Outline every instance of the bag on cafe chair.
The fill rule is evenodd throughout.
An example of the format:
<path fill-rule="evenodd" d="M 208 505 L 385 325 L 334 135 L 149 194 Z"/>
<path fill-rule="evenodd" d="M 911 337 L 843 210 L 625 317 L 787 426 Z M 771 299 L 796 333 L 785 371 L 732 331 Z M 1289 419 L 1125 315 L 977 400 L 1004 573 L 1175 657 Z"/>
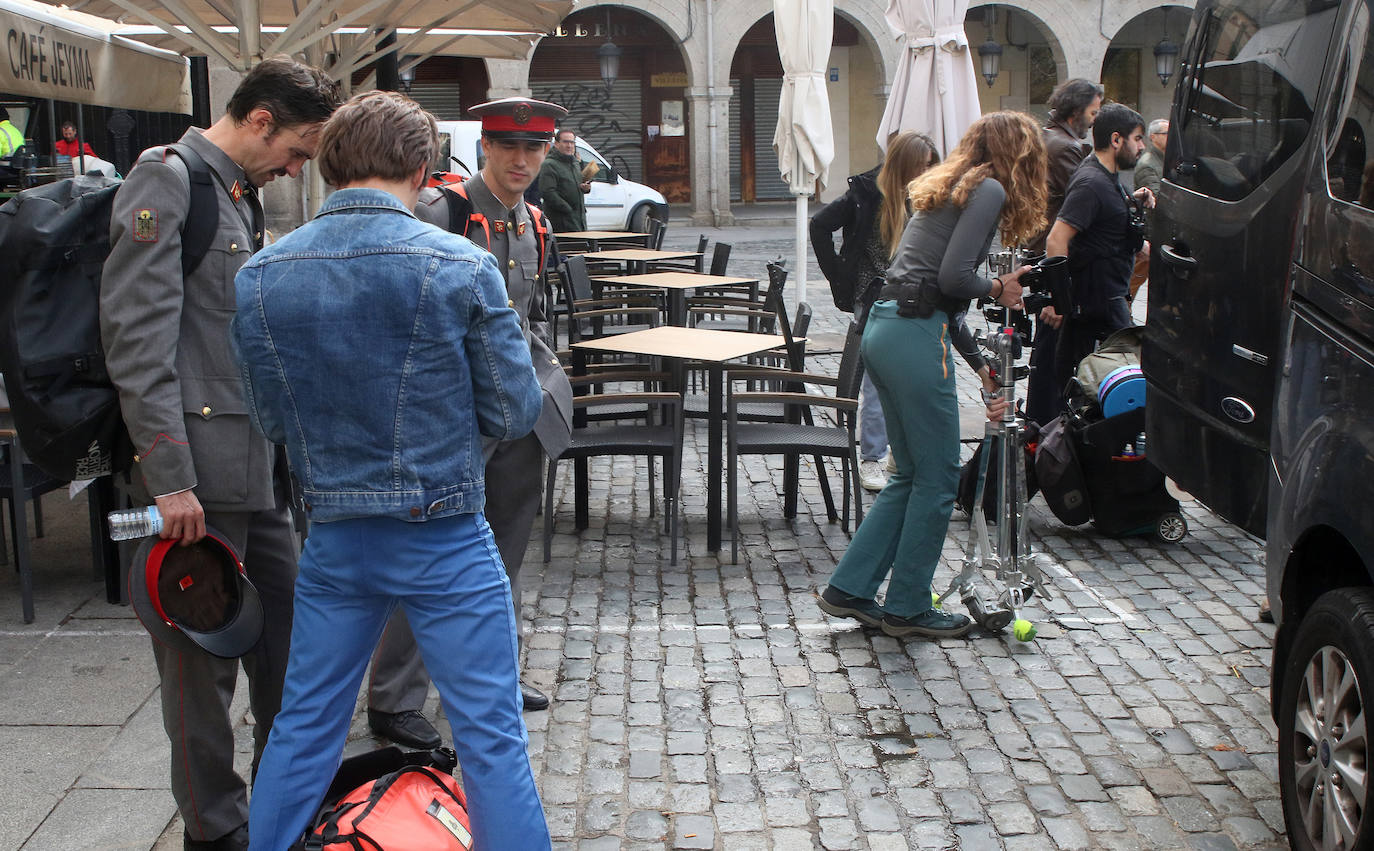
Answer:
<path fill-rule="evenodd" d="M 457 758 L 448 747 L 425 752 L 403 753 L 395 748 L 385 748 L 343 761 L 314 826 L 299 848 L 309 851 L 414 851 L 472 851 L 473 843 L 465 797 L 452 774 Z M 343 793 L 351 784 L 370 776 L 375 777 Z"/>

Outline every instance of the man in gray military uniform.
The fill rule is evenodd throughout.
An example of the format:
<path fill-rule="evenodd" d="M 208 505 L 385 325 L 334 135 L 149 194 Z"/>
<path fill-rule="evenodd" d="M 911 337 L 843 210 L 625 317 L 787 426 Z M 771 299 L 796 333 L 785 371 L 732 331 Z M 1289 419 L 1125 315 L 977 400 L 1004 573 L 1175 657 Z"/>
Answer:
<path fill-rule="evenodd" d="M 119 392 L 123 416 L 136 451 L 134 469 L 121 484 L 137 506 L 156 504 L 163 518 L 162 538 L 192 543 L 205 536 L 207 523 L 226 536 L 242 556 L 247 575 L 259 592 L 266 621 L 260 642 L 240 659 L 223 659 L 201 650 L 182 652 L 154 641 L 153 650 L 160 677 L 163 723 L 171 742 L 171 788 L 185 824 L 185 849 L 246 849 L 248 805 L 246 783 L 234 771 L 235 746 L 230 706 L 240 661 L 248 676 L 257 763 L 280 703 L 291 629 L 297 546 L 289 516 L 284 464 L 276 450 L 250 423 L 238 367 L 230 347 L 229 324 L 235 309 L 234 274 L 263 242 L 263 213 L 255 190 L 280 175 L 296 176 L 317 148 L 319 130 L 340 101 L 336 84 L 318 70 L 282 57 L 263 61 L 247 74 L 227 104 L 226 114 L 204 131 L 191 127 L 180 140 L 208 164 L 218 205 L 218 225 L 208 253 L 188 274 L 182 268 L 182 228 L 188 217 L 190 187 L 187 166 L 177 153 L 160 146 L 143 152 L 115 198 L 111 224 L 112 250 L 102 272 L 100 315 L 108 371 Z"/>
<path fill-rule="evenodd" d="M 509 577 L 518 622 L 520 606 L 519 574 L 542 493 L 542 458 L 558 456 L 568 444 L 571 426 L 572 394 L 570 383 L 552 349 L 547 320 L 545 262 L 553 247 L 549 225 L 539 209 L 524 203 L 523 192 L 536 180 L 552 139 L 556 121 L 568 112 L 558 105 L 525 98 L 508 98 L 475 106 L 469 111 L 482 119 L 483 169 L 460 186 L 424 190 L 416 210 L 418 218 L 465 236 L 492 253 L 505 273 L 510 306 L 518 312 L 544 396 L 542 412 L 533 432 L 523 439 L 487 446 L 485 514 Z M 369 724 L 375 732 L 404 744 L 424 747 L 438 742 L 438 733 L 420 713 L 428 688 L 428 679 L 408 625 L 398 611 L 387 628 L 374 658 L 369 693 Z M 521 682 L 525 710 L 547 708 L 548 696 Z"/>

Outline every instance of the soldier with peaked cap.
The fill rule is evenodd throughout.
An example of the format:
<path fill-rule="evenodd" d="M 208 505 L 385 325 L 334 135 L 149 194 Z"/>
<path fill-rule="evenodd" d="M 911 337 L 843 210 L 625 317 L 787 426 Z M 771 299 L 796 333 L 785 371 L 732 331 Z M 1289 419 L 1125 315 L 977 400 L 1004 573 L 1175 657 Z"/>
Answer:
<path fill-rule="evenodd" d="M 533 432 L 524 438 L 486 446 L 486 514 L 510 580 L 517 622 L 520 610 L 519 574 L 542 494 L 542 463 L 545 456 L 556 458 L 569 443 L 573 391 L 554 351 L 546 313 L 548 292 L 545 261 L 554 249 L 551 229 L 540 209 L 523 201 L 523 193 L 538 176 L 559 119 L 568 113 L 559 105 L 515 96 L 481 104 L 468 110 L 482 120 L 483 169 L 464 183 L 423 190 L 415 213 L 421 219 L 467 237 L 493 255 L 506 279 L 509 304 L 519 315 L 544 396 L 542 412 Z M 420 713 L 428 690 L 428 679 L 408 625 L 399 611 L 384 633 L 374 660 L 369 692 L 369 722 L 374 732 L 404 744 L 426 748 L 440 736 Z M 548 696 L 521 682 L 525 710 L 547 708 Z"/>

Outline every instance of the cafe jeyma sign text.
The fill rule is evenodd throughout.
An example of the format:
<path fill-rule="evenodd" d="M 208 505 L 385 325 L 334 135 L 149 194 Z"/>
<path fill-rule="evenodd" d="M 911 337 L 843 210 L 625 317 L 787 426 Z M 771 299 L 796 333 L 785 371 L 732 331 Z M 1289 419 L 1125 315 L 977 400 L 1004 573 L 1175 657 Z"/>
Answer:
<path fill-rule="evenodd" d="M 63 41 L 60 33 L 46 34 L 41 30 L 33 31 L 11 27 L 6 35 L 9 69 L 14 78 L 33 84 L 53 87 L 52 96 L 60 98 L 65 91 L 95 91 L 96 78 L 89 51 L 84 47 Z"/>
<path fill-rule="evenodd" d="M 135 43 L 76 23 L 68 27 L 42 13 L 22 14 L 11 5 L 0 0 L 0 36 L 4 36 L 4 55 L 0 57 L 0 92 L 9 97 L 40 98 L 108 107 L 183 114 L 191 113 L 189 66 L 184 56 Z"/>

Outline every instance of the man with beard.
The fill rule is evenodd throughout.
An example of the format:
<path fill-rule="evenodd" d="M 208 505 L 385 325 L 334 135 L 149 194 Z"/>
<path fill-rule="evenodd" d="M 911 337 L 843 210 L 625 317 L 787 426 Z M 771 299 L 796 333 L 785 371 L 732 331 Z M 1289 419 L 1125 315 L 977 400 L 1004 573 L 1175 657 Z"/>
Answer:
<path fill-rule="evenodd" d="M 1043 133 L 1048 162 L 1046 225 L 1043 233 L 1026 247 L 1032 251 L 1044 251 L 1046 239 L 1062 204 L 1069 181 L 1083 160 L 1091 154 L 1091 147 L 1086 140 L 1102 104 L 1103 89 L 1098 83 L 1075 77 L 1058 86 L 1049 98 L 1050 120 Z M 1041 310 L 1030 363 L 1031 374 L 1027 390 L 1027 414 L 1034 422 L 1047 423 L 1062 410 L 1063 384 L 1055 384 L 1054 356 L 1061 319 L 1051 306 Z"/>
<path fill-rule="evenodd" d="M 1072 314 L 1064 318 L 1055 355 L 1058 386 L 1065 387 L 1081 358 L 1092 352 L 1098 343 L 1114 332 L 1132 324 L 1127 297 L 1134 256 L 1143 243 L 1143 228 L 1137 226 L 1136 203 L 1152 209 L 1155 195 L 1145 186 L 1136 190 L 1133 199 L 1119 183 L 1119 171 L 1132 169 L 1144 150 L 1144 120 L 1136 111 L 1118 103 L 1102 107 L 1092 128 L 1094 147 L 1093 155 L 1085 159 L 1070 180 L 1062 207 L 1046 241 L 1049 256 L 1068 255 L 1074 305 Z"/>

